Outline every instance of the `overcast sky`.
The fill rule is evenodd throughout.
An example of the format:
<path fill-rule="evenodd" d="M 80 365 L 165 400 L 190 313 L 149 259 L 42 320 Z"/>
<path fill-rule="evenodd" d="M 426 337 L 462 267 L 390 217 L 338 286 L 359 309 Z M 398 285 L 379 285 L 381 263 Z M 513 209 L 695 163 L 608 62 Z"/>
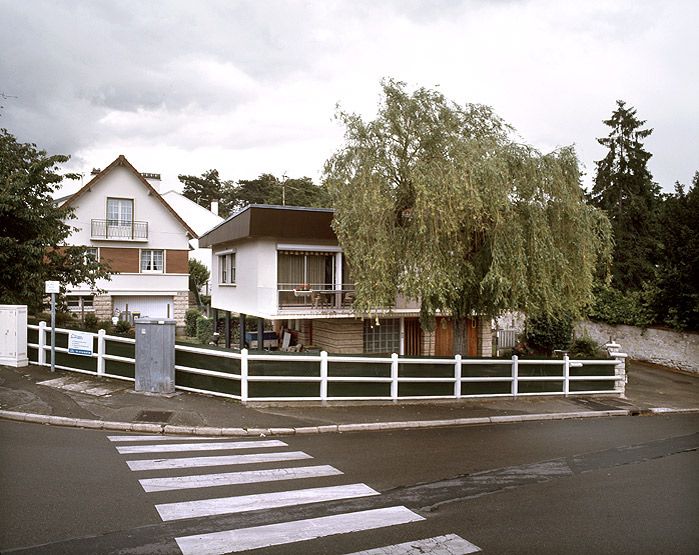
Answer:
<path fill-rule="evenodd" d="M 646 144 L 653 157 L 649 165 L 656 181 L 668 191 L 677 180 L 688 184 L 699 165 L 699 41 L 697 34 L 699 3 L 695 1 L 500 1 L 456 0 L 158 1 L 80 1 L 0 0 L 0 94 L 0 124 L 23 141 L 33 142 L 52 153 L 71 154 L 70 169 L 84 172 L 105 166 L 122 153 L 142 172 L 161 172 L 168 188 L 179 187 L 177 173 L 198 174 L 215 167 L 225 179 L 248 179 L 264 172 L 319 180 L 325 159 L 342 143 L 342 129 L 334 119 L 335 106 L 371 117 L 377 108 L 381 77 L 392 77 L 416 86 L 437 87 L 453 101 L 485 103 L 516 128 L 523 139 L 544 151 L 574 143 L 590 180 L 604 151 L 595 139 L 608 133 L 601 120 L 609 118 L 617 99 L 625 99 L 654 130 Z"/>

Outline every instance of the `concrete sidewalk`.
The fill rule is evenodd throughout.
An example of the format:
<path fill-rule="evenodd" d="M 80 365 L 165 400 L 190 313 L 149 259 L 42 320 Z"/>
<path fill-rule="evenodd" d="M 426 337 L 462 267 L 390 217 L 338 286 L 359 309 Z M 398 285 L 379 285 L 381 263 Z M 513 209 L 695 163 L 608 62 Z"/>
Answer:
<path fill-rule="evenodd" d="M 31 366 L 23 368 L 0 367 L 0 418 L 81 427 L 144 432 L 234 436 L 337 432 L 379 429 L 406 429 L 535 420 L 631 415 L 670 412 L 699 412 L 699 377 L 681 373 L 631 360 L 627 367 L 629 379 L 625 400 L 612 396 L 584 396 L 564 398 L 533 397 L 402 403 L 331 403 L 327 406 L 309 403 L 242 405 L 233 400 L 182 392 L 167 397 L 136 393 L 131 382 L 60 371 L 52 373 L 45 367 Z"/>

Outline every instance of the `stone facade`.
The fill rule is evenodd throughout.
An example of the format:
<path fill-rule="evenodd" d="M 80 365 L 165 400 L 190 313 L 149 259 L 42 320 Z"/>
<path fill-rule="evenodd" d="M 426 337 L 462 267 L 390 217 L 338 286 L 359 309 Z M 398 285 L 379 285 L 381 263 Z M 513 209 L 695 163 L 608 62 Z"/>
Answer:
<path fill-rule="evenodd" d="M 94 300 L 94 305 L 95 315 L 98 320 L 102 320 L 111 321 L 113 314 L 113 308 L 112 297 L 109 295 L 95 295 Z"/>
<path fill-rule="evenodd" d="M 600 323 L 585 321 L 579 323 L 576 328 L 577 337 L 587 335 L 600 344 L 611 342 L 620 343 L 630 358 L 649 362 L 689 372 L 699 373 L 699 333 L 684 333 L 658 329 L 644 329 L 631 326 L 621 325 L 616 326 Z"/>
<path fill-rule="evenodd" d="M 317 347 L 330 353 L 343 354 L 361 354 L 363 351 L 363 322 L 360 320 L 334 319 L 313 320 L 313 342 Z"/>
<path fill-rule="evenodd" d="M 478 322 L 478 349 L 477 356 L 482 357 L 493 357 L 493 340 L 492 323 L 490 318 L 479 316 L 477 320 Z"/>
<path fill-rule="evenodd" d="M 189 307 L 189 291 L 177 293 L 173 298 L 173 317 L 176 322 L 176 334 L 184 334 L 185 322 L 185 314 Z"/>
<path fill-rule="evenodd" d="M 623 397 L 625 393 L 625 387 L 627 382 L 626 367 L 626 359 L 628 355 L 619 351 L 621 347 L 618 343 L 610 342 L 604 345 L 609 355 L 617 360 L 617 364 L 615 366 L 615 375 L 617 379 L 615 383 L 615 391 Z"/>

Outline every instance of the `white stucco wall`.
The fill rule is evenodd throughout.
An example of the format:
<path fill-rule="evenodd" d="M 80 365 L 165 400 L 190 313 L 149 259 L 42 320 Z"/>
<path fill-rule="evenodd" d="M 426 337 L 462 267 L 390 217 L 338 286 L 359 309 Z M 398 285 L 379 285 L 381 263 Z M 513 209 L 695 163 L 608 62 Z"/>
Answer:
<path fill-rule="evenodd" d="M 658 329 L 645 329 L 624 325 L 612 326 L 607 324 L 585 321 L 577 324 L 576 329 L 578 336 L 586 334 L 600 344 L 606 343 L 611 337 L 631 358 L 692 372 L 699 373 L 699 333 L 684 333 Z"/>
<path fill-rule="evenodd" d="M 82 245 L 120 247 L 137 247 L 153 249 L 167 249 L 188 250 L 189 246 L 186 231 L 167 208 L 154 196 L 150 196 L 145 186 L 126 168 L 117 166 L 96 183 L 92 189 L 84 193 L 71 205 L 75 210 L 74 218 L 66 222 L 79 229 L 68 238 L 67 243 L 74 245 Z M 107 219 L 107 197 L 122 198 L 130 198 L 134 200 L 134 221 L 148 221 L 148 241 L 131 241 L 91 240 L 91 219 Z"/>

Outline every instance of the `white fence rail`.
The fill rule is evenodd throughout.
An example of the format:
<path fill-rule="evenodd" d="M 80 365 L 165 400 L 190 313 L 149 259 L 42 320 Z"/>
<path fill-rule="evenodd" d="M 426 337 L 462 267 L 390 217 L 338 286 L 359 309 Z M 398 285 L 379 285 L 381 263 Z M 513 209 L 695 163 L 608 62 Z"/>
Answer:
<path fill-rule="evenodd" d="M 618 393 L 622 392 L 625 379 L 624 358 L 593 360 L 572 360 L 566 355 L 562 359 L 530 360 L 514 356 L 510 359 L 465 359 L 458 355 L 452 358 L 401 358 L 396 354 L 386 357 L 374 357 L 330 355 L 324 351 L 317 355 L 299 355 L 250 353 L 247 349 L 237 352 L 176 345 L 176 353 L 188 354 L 209 362 L 216 360 L 230 361 L 230 372 L 176 364 L 175 369 L 179 373 L 225 380 L 236 384 L 239 393 L 231 393 L 214 389 L 176 384 L 176 388 L 181 390 L 233 398 L 243 402 L 369 400 L 449 399 L 557 395 L 562 396 Z M 98 346 L 92 357 L 97 360 L 95 371 L 57 364 L 56 368 L 83 373 L 133 381 L 134 377 L 107 372 L 108 360 L 124 363 L 135 366 L 134 358 L 107 354 L 107 342 L 135 344 L 135 339 L 107 335 L 102 329 L 94 335 Z M 388 385 L 388 395 L 329 395 L 332 384 L 384 384 Z M 257 395 L 250 391 L 258 384 L 271 384 L 283 393 L 284 385 L 293 383 L 312 384 L 315 390 L 313 394 L 300 396 L 274 395 Z M 425 384 L 451 384 L 450 393 L 438 395 L 401 395 L 401 384 Z M 47 326 L 42 321 L 38 326 L 27 326 L 38 331 L 38 341 L 27 346 L 38 350 L 36 364 L 48 366 L 46 354 L 51 348 L 46 339 Z M 307 363 L 305 373 L 275 375 L 262 373 L 264 364 L 256 369 L 256 363 L 286 362 L 290 371 L 302 363 Z M 411 365 L 431 366 L 434 373 L 445 367 L 452 369 L 448 375 L 401 376 L 400 369 Z M 470 383 L 491 384 L 509 384 L 508 392 L 485 393 L 464 393 L 463 386 Z M 576 390 L 570 386 L 578 382 L 615 382 L 615 389 Z M 555 391 L 522 392 L 524 383 L 548 382 L 561 384 Z M 561 372 L 554 375 L 522 375 L 521 370 L 527 366 L 558 367 Z M 571 369 L 590 367 L 608 366 L 611 373 L 602 375 L 571 375 Z M 484 367 L 501 368 L 500 375 L 466 375 L 470 367 Z M 352 364 L 353 375 L 335 375 L 331 370 L 332 364 Z M 362 375 L 362 368 L 368 365 L 387 366 L 380 376 Z M 67 334 L 70 330 L 56 328 L 57 334 Z M 68 349 L 56 347 L 57 352 L 68 353 Z"/>

